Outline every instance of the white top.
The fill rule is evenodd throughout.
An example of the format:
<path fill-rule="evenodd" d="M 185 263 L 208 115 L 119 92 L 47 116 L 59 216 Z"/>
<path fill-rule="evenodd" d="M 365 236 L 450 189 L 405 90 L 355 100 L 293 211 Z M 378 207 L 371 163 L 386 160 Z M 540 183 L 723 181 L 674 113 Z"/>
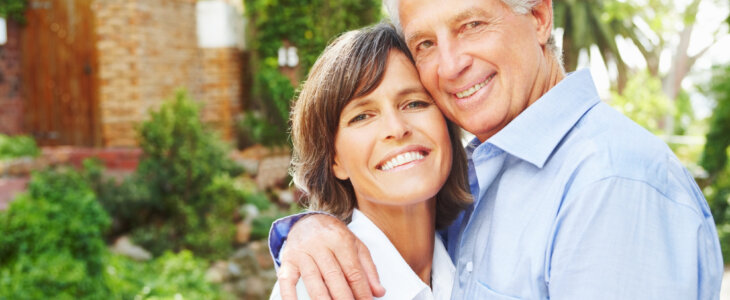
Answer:
<path fill-rule="evenodd" d="M 384 233 L 368 218 L 360 210 L 354 209 L 352 217 L 352 221 L 348 224 L 348 228 L 367 246 L 377 269 L 380 281 L 386 290 L 385 296 L 377 299 L 391 300 L 402 300 L 406 299 L 421 300 L 433 300 L 450 299 L 454 276 L 455 268 L 438 234 L 435 235 L 431 279 L 432 289 L 422 281 L 410 267 Z M 301 278 L 296 286 L 298 300 L 310 299 Z M 278 281 L 273 289 L 270 300 L 281 299 Z"/>

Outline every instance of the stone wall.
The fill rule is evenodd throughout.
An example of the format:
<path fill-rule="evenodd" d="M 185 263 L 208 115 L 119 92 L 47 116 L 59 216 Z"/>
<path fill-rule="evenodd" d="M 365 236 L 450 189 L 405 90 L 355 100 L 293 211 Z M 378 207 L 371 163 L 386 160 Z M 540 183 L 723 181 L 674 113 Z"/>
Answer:
<path fill-rule="evenodd" d="M 4 45 L 0 45 L 0 133 L 7 134 L 19 134 L 23 132 L 23 104 L 21 92 L 21 74 L 20 25 L 11 20 L 7 20 L 7 43 Z"/>
<path fill-rule="evenodd" d="M 195 99 L 203 103 L 203 120 L 219 130 L 224 138 L 233 138 L 233 117 L 238 113 L 241 94 L 240 51 L 232 49 L 200 49 L 197 42 L 196 31 L 195 0 L 97 0 L 94 4 L 98 40 L 99 80 L 99 103 L 103 145 L 108 147 L 136 146 L 136 125 L 147 118 L 149 110 L 158 108 L 162 101 L 171 98 L 177 89 L 184 88 Z"/>

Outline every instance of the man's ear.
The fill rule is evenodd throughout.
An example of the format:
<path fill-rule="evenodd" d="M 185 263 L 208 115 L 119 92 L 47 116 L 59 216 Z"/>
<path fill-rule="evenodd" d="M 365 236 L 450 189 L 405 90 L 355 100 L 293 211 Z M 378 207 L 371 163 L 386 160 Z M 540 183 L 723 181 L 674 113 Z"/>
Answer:
<path fill-rule="evenodd" d="M 345 169 L 340 162 L 338 157 L 339 156 L 335 155 L 334 162 L 333 167 L 332 165 L 333 172 L 335 176 L 336 177 L 341 180 L 345 180 L 349 179 L 349 176 Z"/>
<path fill-rule="evenodd" d="M 552 33 L 553 25 L 553 15 L 552 0 L 543 0 L 533 8 L 531 12 L 534 18 L 536 29 L 536 34 L 541 45 L 546 45 Z"/>

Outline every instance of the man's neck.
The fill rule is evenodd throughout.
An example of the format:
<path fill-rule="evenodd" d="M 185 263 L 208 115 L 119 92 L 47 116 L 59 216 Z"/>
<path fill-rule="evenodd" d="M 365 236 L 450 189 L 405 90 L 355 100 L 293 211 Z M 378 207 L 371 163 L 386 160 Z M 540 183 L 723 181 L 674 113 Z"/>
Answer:
<path fill-rule="evenodd" d="M 429 286 L 433 258 L 435 227 L 435 199 L 410 205 L 382 205 L 367 201 L 358 201 L 359 208 L 377 227 L 382 230 L 414 272 Z"/>
<path fill-rule="evenodd" d="M 529 98 L 528 106 L 532 104 L 554 87 L 566 76 L 563 68 L 555 56 L 544 51 L 544 59 L 541 66 L 538 71 L 537 77 Z"/>

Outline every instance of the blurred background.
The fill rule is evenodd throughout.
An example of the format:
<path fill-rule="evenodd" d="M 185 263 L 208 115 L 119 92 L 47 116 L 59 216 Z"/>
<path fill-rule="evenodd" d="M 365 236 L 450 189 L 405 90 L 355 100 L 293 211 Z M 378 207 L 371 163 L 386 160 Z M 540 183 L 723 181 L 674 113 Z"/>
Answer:
<path fill-rule="evenodd" d="M 296 88 L 327 43 L 340 32 L 368 25 L 388 16 L 378 0 L 5 0 L 0 1 L 0 299 L 267 299 L 276 276 L 265 240 L 272 220 L 301 210 L 287 174 L 290 151 L 287 126 L 289 105 Z M 603 100 L 665 140 L 698 181 L 713 212 L 726 263 L 730 263 L 730 39 L 730 0 L 554 0 L 555 34 L 563 50 L 566 69 L 590 68 Z M 730 299 L 730 275 L 727 267 L 722 299 Z"/>

